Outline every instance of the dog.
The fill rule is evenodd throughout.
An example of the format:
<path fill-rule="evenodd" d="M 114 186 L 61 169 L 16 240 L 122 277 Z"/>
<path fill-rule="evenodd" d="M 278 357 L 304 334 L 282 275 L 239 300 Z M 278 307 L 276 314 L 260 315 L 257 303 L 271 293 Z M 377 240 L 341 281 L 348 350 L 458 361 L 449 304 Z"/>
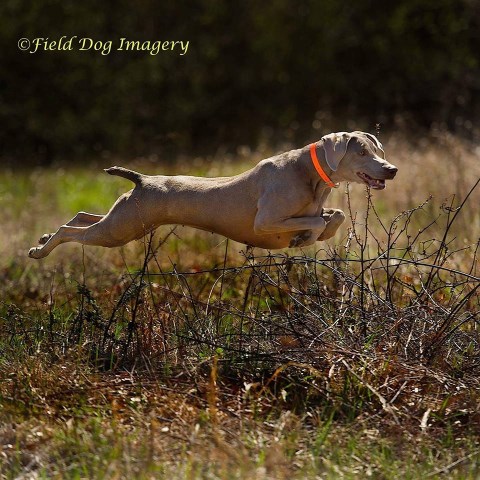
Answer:
<path fill-rule="evenodd" d="M 209 178 L 189 176 L 149 176 L 119 167 L 112 167 L 105 170 L 108 174 L 117 175 L 132 181 L 136 187 L 120 197 L 105 216 L 81 212 L 54 233 L 43 235 L 39 241 L 39 246 L 29 249 L 29 257 L 37 259 L 45 257 L 60 244 L 70 242 L 106 247 L 116 247 L 141 238 L 161 225 L 180 224 L 216 233 L 250 246 L 272 249 L 291 247 L 305 247 L 333 236 L 346 217 L 340 209 L 323 208 L 330 191 L 343 181 L 362 183 L 373 189 L 380 190 L 385 188 L 385 181 L 395 177 L 397 168 L 385 160 L 385 153 L 382 145 L 373 134 L 356 131 L 333 133 L 323 136 L 319 142 L 262 160 L 253 168 L 236 176 Z"/>

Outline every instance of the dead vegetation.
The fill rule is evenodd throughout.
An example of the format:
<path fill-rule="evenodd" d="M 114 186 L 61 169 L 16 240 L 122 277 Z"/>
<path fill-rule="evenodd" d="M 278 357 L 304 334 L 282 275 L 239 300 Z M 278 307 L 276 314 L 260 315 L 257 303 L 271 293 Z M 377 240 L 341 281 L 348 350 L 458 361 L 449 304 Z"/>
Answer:
<path fill-rule="evenodd" d="M 2 453 L 1 474 L 10 479 L 16 476 L 150 478 L 400 478 L 436 477 L 446 474 L 468 479 L 478 475 L 480 420 L 480 364 L 478 238 L 478 164 L 461 143 L 444 134 L 436 145 L 420 145 L 421 158 L 406 145 L 392 150 L 406 156 L 395 160 L 403 176 L 390 185 L 382 198 L 354 186 L 334 195 L 350 214 L 350 224 L 337 239 L 314 250 L 273 253 L 247 249 L 217 237 L 166 229 L 142 242 L 113 253 L 71 246 L 72 257 L 34 264 L 13 254 L 3 272 L 4 298 L 0 306 L 1 341 L 0 390 Z M 457 170 L 433 180 L 426 172 L 447 171 L 455 154 Z"/>

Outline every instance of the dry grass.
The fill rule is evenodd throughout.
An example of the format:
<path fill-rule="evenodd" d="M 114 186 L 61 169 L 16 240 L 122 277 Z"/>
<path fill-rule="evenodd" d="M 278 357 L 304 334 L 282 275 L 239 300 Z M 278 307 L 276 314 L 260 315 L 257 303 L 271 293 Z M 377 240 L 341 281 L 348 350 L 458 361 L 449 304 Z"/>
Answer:
<path fill-rule="evenodd" d="M 477 247 L 480 231 L 478 208 L 480 189 L 475 189 L 460 210 L 456 210 L 480 175 L 478 151 L 443 132 L 413 144 L 395 135 L 383 141 L 400 174 L 384 191 L 370 195 L 359 185 L 333 192 L 329 205 L 350 210 L 351 222 L 319 250 L 295 251 L 272 255 L 260 250 L 251 251 L 221 237 L 191 230 L 162 228 L 155 237 L 114 250 L 63 245 L 41 263 L 25 258 L 33 239 L 80 210 L 104 211 L 125 187 L 125 182 L 82 170 L 71 170 L 4 173 L 0 179 L 0 195 L 5 206 L 1 241 L 3 298 L 0 303 L 0 406 L 2 410 L 0 473 L 7 478 L 294 478 L 422 478 L 426 477 L 475 478 L 479 473 L 478 459 L 480 346 Z M 142 159 L 134 166 L 146 171 L 224 175 L 237 172 L 270 153 L 266 148 L 253 154 L 241 148 L 236 158 L 198 159 L 166 167 Z M 434 198 L 416 210 L 431 194 Z"/>

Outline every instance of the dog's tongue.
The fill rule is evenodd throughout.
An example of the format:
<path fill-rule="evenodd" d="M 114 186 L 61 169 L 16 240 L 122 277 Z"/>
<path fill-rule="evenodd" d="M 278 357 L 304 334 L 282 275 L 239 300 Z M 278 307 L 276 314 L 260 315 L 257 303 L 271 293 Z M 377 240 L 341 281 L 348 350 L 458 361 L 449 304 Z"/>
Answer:
<path fill-rule="evenodd" d="M 362 173 L 358 173 L 358 175 L 367 185 L 373 189 L 384 189 L 386 185 L 385 184 L 385 180 L 381 179 L 375 179 L 369 176 L 368 174 L 361 172 Z"/>
<path fill-rule="evenodd" d="M 368 183 L 371 188 L 376 189 L 384 189 L 386 185 L 385 184 L 385 180 L 373 179 L 369 179 Z"/>

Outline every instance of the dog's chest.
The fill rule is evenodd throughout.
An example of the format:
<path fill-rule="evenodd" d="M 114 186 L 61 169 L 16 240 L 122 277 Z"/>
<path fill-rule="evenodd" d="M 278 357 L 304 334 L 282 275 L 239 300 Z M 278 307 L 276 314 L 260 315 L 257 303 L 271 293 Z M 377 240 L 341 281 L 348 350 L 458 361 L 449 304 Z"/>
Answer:
<path fill-rule="evenodd" d="M 309 203 L 299 212 L 298 212 L 296 216 L 320 216 L 325 202 L 330 192 L 330 189 L 317 188 L 314 192 L 314 194 Z"/>
<path fill-rule="evenodd" d="M 330 188 L 326 188 L 322 185 L 323 186 L 318 186 L 315 191 L 313 200 L 312 209 L 317 210 L 315 211 L 320 211 L 325 203 L 331 191 L 331 189 Z"/>

